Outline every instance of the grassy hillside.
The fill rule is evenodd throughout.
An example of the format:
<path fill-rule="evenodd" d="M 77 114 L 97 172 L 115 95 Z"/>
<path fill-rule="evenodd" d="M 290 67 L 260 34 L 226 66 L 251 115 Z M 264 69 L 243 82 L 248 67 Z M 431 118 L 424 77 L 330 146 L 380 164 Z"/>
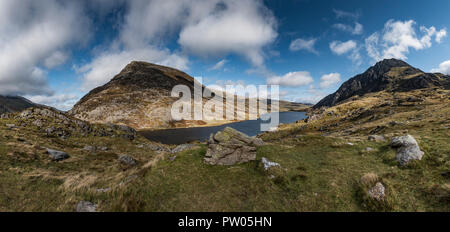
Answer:
<path fill-rule="evenodd" d="M 450 91 L 428 89 L 404 93 L 392 93 L 382 92 L 354 98 L 337 106 L 309 113 L 317 115 L 318 120 L 285 125 L 277 131 L 260 135 L 266 142 L 265 146 L 258 148 L 256 161 L 234 166 L 209 166 L 203 163 L 206 145 L 201 144 L 196 148 L 176 154 L 165 152 L 165 147 L 138 137 L 134 141 L 118 136 L 105 136 L 72 134 L 69 138 L 47 137 L 38 127 L 28 125 L 28 121 L 16 118 L 0 119 L 0 211 L 74 211 L 77 201 L 84 200 L 98 204 L 98 211 L 450 211 L 450 116 Z M 425 154 L 423 159 L 401 168 L 395 161 L 395 151 L 388 146 L 391 137 L 408 133 L 416 138 Z M 381 203 L 367 197 L 367 181 L 380 181 L 385 185 L 387 197 Z M 45 151 L 44 147 L 66 151 L 72 156 L 68 159 L 60 162 L 51 161 Z M 121 164 L 116 157 L 124 154 L 134 157 L 138 162 L 137 167 L 128 167 Z M 260 160 L 263 156 L 280 164 L 281 168 L 268 171 L 263 170 Z M 384 135 L 387 139 L 381 142 L 367 141 L 368 134 Z M 108 147 L 106 151 L 86 151 L 85 146 Z M 18 128 L 11 128 L 6 124 L 15 124 Z M 367 151 L 368 146 L 374 150 Z"/>

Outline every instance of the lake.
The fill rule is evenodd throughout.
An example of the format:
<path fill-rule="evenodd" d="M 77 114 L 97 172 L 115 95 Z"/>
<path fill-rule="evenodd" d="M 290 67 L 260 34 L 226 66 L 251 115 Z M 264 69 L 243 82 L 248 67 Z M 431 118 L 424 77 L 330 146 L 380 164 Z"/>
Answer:
<path fill-rule="evenodd" d="M 170 129 L 156 130 L 140 131 L 139 133 L 146 138 L 152 141 L 160 142 L 164 144 L 182 144 L 196 140 L 203 141 L 208 139 L 210 135 L 224 129 L 226 127 L 230 127 L 242 132 L 250 136 L 254 136 L 261 133 L 260 126 L 261 122 L 266 122 L 259 119 L 257 120 L 250 120 L 232 123 L 224 125 L 218 126 L 204 127 L 182 128 Z M 280 112 L 279 115 L 280 123 L 286 124 L 301 120 L 306 118 L 305 112 Z"/>

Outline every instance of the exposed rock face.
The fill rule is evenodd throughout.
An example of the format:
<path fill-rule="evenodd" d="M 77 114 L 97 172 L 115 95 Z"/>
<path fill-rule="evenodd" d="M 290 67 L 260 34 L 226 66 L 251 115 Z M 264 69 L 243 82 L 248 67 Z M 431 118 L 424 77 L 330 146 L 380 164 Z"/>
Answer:
<path fill-rule="evenodd" d="M 66 152 L 50 149 L 47 148 L 47 153 L 49 154 L 53 161 L 60 161 L 70 158 L 69 154 L 66 153 Z"/>
<path fill-rule="evenodd" d="M 314 108 L 327 107 L 333 106 L 350 98 L 356 96 L 361 96 L 367 93 L 383 91 L 383 90 L 392 91 L 406 91 L 434 87 L 446 88 L 450 86 L 450 77 L 440 74 L 436 74 L 426 73 L 409 65 L 404 61 L 393 59 L 387 59 L 377 63 L 376 65 L 370 68 L 365 72 L 350 79 L 344 83 L 342 85 L 336 92 L 326 97 L 314 106 Z"/>
<path fill-rule="evenodd" d="M 420 147 L 419 147 L 417 142 L 412 135 L 405 135 L 405 136 L 395 137 L 392 139 L 391 144 L 390 142 L 391 147 L 397 148 L 397 152 L 396 159 L 402 166 L 407 164 L 409 161 L 414 160 L 421 160 L 424 154 L 424 152 L 420 150 Z"/>
<path fill-rule="evenodd" d="M 86 201 L 81 201 L 77 204 L 76 208 L 76 212 L 96 212 L 97 210 L 97 205 L 94 204 L 94 203 Z"/>
<path fill-rule="evenodd" d="M 18 112 L 28 108 L 37 106 L 36 104 L 32 102 L 25 98 L 17 96 L 12 97 L 10 96 L 1 96 L 0 94 L 0 115 L 4 113 L 7 113 Z"/>
<path fill-rule="evenodd" d="M 265 144 L 262 140 L 258 138 L 253 138 L 246 135 L 234 129 L 228 127 L 221 131 L 217 132 L 216 134 L 211 136 L 208 142 L 208 149 L 204 159 L 206 163 L 213 165 L 231 165 L 248 162 L 256 159 L 256 147 Z"/>

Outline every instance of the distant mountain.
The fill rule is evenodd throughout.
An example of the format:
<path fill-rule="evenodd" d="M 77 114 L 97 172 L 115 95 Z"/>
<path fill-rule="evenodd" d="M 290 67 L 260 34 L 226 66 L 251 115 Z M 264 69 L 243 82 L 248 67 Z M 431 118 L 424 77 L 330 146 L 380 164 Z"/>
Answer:
<path fill-rule="evenodd" d="M 0 94 L 0 114 L 7 113 L 9 113 L 21 111 L 28 108 L 37 106 L 38 105 L 34 103 L 25 98 L 18 96 L 1 96 Z"/>
<path fill-rule="evenodd" d="M 450 77 L 437 73 L 433 74 L 424 72 L 419 69 L 415 68 L 403 61 L 395 59 L 386 59 L 379 62 L 363 73 L 356 76 L 343 83 L 341 87 L 334 93 L 326 97 L 316 104 L 313 108 L 328 107 L 333 106 L 354 96 L 361 96 L 367 93 L 383 91 L 399 91 L 403 92 L 418 89 L 437 87 L 438 88 L 450 88 Z"/>
<path fill-rule="evenodd" d="M 100 123 L 110 123 L 127 125 L 137 129 L 146 129 L 167 128 L 222 124 L 231 121 L 193 121 L 173 121 L 171 115 L 171 108 L 173 103 L 179 99 L 170 96 L 173 87 L 180 84 L 188 86 L 193 94 L 194 84 L 195 79 L 187 74 L 181 71 L 172 68 L 149 63 L 133 61 L 128 65 L 108 83 L 91 91 L 78 102 L 69 113 L 77 118 L 91 122 Z M 290 105 L 286 102 L 282 102 L 280 108 L 288 110 Z M 293 104 L 291 108 L 298 109 L 302 107 L 298 104 Z M 211 99 L 203 98 L 203 103 Z"/>

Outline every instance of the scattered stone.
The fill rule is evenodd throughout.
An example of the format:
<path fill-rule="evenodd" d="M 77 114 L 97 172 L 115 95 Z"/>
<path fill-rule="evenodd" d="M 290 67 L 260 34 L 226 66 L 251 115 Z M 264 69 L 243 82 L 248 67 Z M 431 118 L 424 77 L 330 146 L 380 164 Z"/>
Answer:
<path fill-rule="evenodd" d="M 206 163 L 213 165 L 231 165 L 248 162 L 252 160 L 256 160 L 256 147 L 265 144 L 262 140 L 258 138 L 253 138 L 246 135 L 236 130 L 229 127 L 227 127 L 222 131 L 218 131 L 215 135 L 211 135 L 208 144 L 208 149 L 204 159 Z"/>
<path fill-rule="evenodd" d="M 176 158 L 177 156 L 176 155 L 171 157 L 169 159 L 172 163 Z"/>
<path fill-rule="evenodd" d="M 307 123 L 311 123 L 310 122 L 316 121 L 322 118 L 322 114 L 314 114 L 309 116 L 305 119 L 306 124 Z"/>
<path fill-rule="evenodd" d="M 406 165 L 409 161 L 414 160 L 421 160 L 424 154 L 424 152 L 420 150 L 420 147 L 419 147 L 417 142 L 412 135 L 406 135 L 404 136 L 394 137 L 389 145 L 394 148 L 397 148 L 397 152 L 396 159 L 402 166 Z"/>
<path fill-rule="evenodd" d="M 46 149 L 48 154 L 49 154 L 53 161 L 61 161 L 70 158 L 69 154 L 65 152 L 51 149 L 47 148 Z"/>
<path fill-rule="evenodd" d="M 264 156 L 261 160 L 262 164 L 263 163 L 265 171 L 266 170 L 267 170 L 271 168 L 272 167 L 276 166 L 280 166 L 280 164 L 275 162 L 272 162 L 267 159 Z"/>
<path fill-rule="evenodd" d="M 83 149 L 83 150 L 91 152 L 95 152 L 96 151 L 96 147 L 92 146 L 85 146 Z"/>
<path fill-rule="evenodd" d="M 383 200 L 385 196 L 385 189 L 384 185 L 380 182 L 377 182 L 374 187 L 369 190 L 368 193 L 370 197 L 379 201 Z"/>
<path fill-rule="evenodd" d="M 109 150 L 109 148 L 107 147 L 97 147 L 98 150 L 105 151 Z"/>
<path fill-rule="evenodd" d="M 95 190 L 100 193 L 103 193 L 108 192 L 112 189 L 110 188 L 102 188 Z"/>
<path fill-rule="evenodd" d="M 189 150 L 195 147 L 197 145 L 191 144 L 183 144 L 179 145 L 171 151 L 172 154 L 181 152 L 187 150 Z"/>
<path fill-rule="evenodd" d="M 121 163 L 129 166 L 135 166 L 137 165 L 137 161 L 133 158 L 127 155 L 120 155 L 118 159 Z"/>
<path fill-rule="evenodd" d="M 16 128 L 16 125 L 14 124 L 6 124 L 6 127 L 10 128 L 8 129 Z"/>
<path fill-rule="evenodd" d="M 97 208 L 97 204 L 96 206 L 94 203 L 86 201 L 79 201 L 76 207 L 76 212 L 96 212 Z"/>
<path fill-rule="evenodd" d="M 385 137 L 382 135 L 369 135 L 368 138 L 369 141 L 374 141 L 376 142 L 385 141 Z"/>
<path fill-rule="evenodd" d="M 354 144 L 350 142 L 345 143 L 350 146 L 354 146 Z"/>
<path fill-rule="evenodd" d="M 368 146 L 365 150 L 366 152 L 370 152 L 375 151 L 373 148 L 369 147 Z"/>

